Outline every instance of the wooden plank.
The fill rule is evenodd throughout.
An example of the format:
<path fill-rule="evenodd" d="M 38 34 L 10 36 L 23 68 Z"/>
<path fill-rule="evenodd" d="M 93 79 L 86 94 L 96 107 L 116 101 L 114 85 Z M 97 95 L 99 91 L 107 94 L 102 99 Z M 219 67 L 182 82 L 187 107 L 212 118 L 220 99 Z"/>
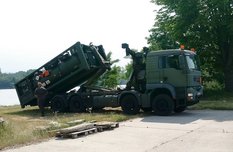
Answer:
<path fill-rule="evenodd" d="M 95 123 L 95 125 L 97 128 L 99 132 L 101 132 L 105 130 L 109 130 L 119 127 L 119 123 L 113 122 L 97 122 L 99 123 Z"/>
<path fill-rule="evenodd" d="M 93 128 L 81 131 L 69 133 L 70 134 L 65 134 L 58 132 L 56 133 L 56 137 L 65 138 L 73 138 L 73 139 L 77 138 L 81 136 L 85 136 L 93 133 L 97 133 L 97 128 L 95 127 Z"/>
<path fill-rule="evenodd" d="M 99 123 L 95 123 L 95 126 L 110 127 L 116 128 L 119 127 L 119 123 L 115 122 L 97 122 Z"/>
<path fill-rule="evenodd" d="M 70 133 L 69 135 L 79 134 L 84 133 L 91 133 L 91 131 L 95 131 L 96 133 L 97 128 L 94 128 L 90 129 L 77 132 Z"/>
<path fill-rule="evenodd" d="M 67 135 L 69 138 L 69 136 L 74 139 L 75 138 L 77 138 L 81 136 L 85 136 L 90 134 L 95 133 L 97 132 L 97 128 L 94 128 L 90 129 L 77 132 L 74 132 Z"/>
<path fill-rule="evenodd" d="M 68 134 L 74 132 L 79 132 L 84 130 L 88 130 L 89 129 L 94 128 L 94 124 L 92 123 L 85 123 L 71 127 L 65 128 L 60 130 L 59 132 L 63 134 Z"/>
<path fill-rule="evenodd" d="M 119 128 L 119 123 L 117 122 L 112 122 L 102 121 L 104 122 L 99 122 L 95 123 L 95 126 L 118 126 Z"/>

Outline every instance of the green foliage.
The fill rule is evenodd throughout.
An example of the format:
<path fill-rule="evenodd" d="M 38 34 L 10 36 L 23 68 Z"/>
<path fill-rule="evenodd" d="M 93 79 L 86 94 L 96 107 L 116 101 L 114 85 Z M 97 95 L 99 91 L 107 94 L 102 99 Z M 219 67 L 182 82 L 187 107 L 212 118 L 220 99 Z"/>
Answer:
<path fill-rule="evenodd" d="M 214 100 L 216 101 L 203 100 L 199 103 L 191 107 L 191 109 L 201 110 L 205 109 L 220 110 L 232 110 L 233 108 L 233 101 L 232 99 L 230 100 Z"/>
<path fill-rule="evenodd" d="M 204 95 L 201 100 L 200 103 L 196 104 L 191 107 L 193 109 L 205 109 L 222 110 L 233 110 L 233 97 L 232 93 L 224 91 L 221 87 L 222 86 L 218 85 L 216 82 L 209 85 L 204 91 Z M 216 86 L 216 88 L 208 88 L 211 86 Z"/>
<path fill-rule="evenodd" d="M 112 70 L 107 71 L 105 74 L 100 77 L 98 81 L 99 81 L 99 85 L 105 87 L 110 88 L 114 89 L 112 88 L 116 88 L 116 86 L 117 86 L 120 79 L 120 75 L 121 69 L 119 66 L 114 66 L 110 69 Z"/>
<path fill-rule="evenodd" d="M 109 60 L 111 64 L 113 64 L 119 62 L 119 59 L 112 60 L 112 52 L 111 51 L 106 55 L 108 62 Z"/>
<path fill-rule="evenodd" d="M 173 22 L 174 16 L 169 16 L 169 10 L 164 8 L 161 8 L 157 15 L 156 22 L 154 25 L 154 26 L 150 31 L 152 34 L 147 38 L 148 42 L 150 45 L 151 50 L 166 49 L 176 48 L 178 44 L 177 44 L 175 39 L 171 36 L 173 36 L 173 30 L 170 29 L 174 29 L 174 20 Z"/>
<path fill-rule="evenodd" d="M 7 139 L 13 138 L 13 129 L 12 125 L 8 123 L 9 124 L 5 123 L 4 124 L 0 126 L 0 138 L 1 144 L 4 144 L 8 142 L 9 141 L 4 140 Z M 1 147 L 0 145 L 0 149 L 1 151 Z"/>
<path fill-rule="evenodd" d="M 221 83 L 225 83 L 226 90 L 233 91 L 233 0 L 210 0 L 189 0 L 191 1 L 183 0 L 152 0 L 152 2 L 156 4 L 161 6 L 161 8 L 158 12 L 154 26 L 151 30 L 151 34 L 148 39 L 148 42 L 152 47 L 165 49 L 172 48 L 177 48 L 179 44 L 185 44 L 186 48 L 189 49 L 193 47 L 196 48 L 198 54 L 200 55 L 202 64 L 202 69 L 205 75 L 204 76 L 205 81 L 210 81 L 214 80 Z"/>
<path fill-rule="evenodd" d="M 129 63 L 125 66 L 124 70 L 124 74 L 123 77 L 126 81 L 127 80 L 129 79 L 132 72 L 133 70 L 132 63 L 133 62 Z"/>
<path fill-rule="evenodd" d="M 208 82 L 204 82 L 203 84 L 205 88 L 205 91 L 209 90 L 210 91 L 218 91 L 223 90 L 223 88 L 224 86 L 220 83 L 217 81 L 206 81 Z"/>
<path fill-rule="evenodd" d="M 4 73 L 0 72 L 0 89 L 3 89 L 14 88 L 14 84 L 20 80 L 34 71 L 35 70 L 29 70 L 25 72 L 24 71 L 20 71 L 15 73 Z"/>
<path fill-rule="evenodd" d="M 111 68 L 112 69 L 106 72 L 96 80 L 95 85 L 108 88 L 116 88 L 116 85 L 117 87 L 119 81 L 121 78 L 121 71 L 122 71 L 120 67 L 115 65 Z M 105 56 L 107 56 L 107 60 L 112 64 L 119 62 L 119 60 L 118 59 L 114 60 L 112 60 L 112 52 L 110 52 Z"/>

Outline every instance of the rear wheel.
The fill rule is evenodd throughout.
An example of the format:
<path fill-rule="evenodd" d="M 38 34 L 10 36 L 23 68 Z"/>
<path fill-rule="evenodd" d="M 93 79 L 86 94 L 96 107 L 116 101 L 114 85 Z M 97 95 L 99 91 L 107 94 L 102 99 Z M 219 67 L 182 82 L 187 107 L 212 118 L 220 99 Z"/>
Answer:
<path fill-rule="evenodd" d="M 61 95 L 57 95 L 53 97 L 51 101 L 51 107 L 54 112 L 64 112 L 66 108 L 65 104 L 65 100 L 64 96 Z"/>
<path fill-rule="evenodd" d="M 128 94 L 126 95 L 123 97 L 122 97 L 121 101 L 121 105 L 122 109 L 125 114 L 129 114 L 133 115 L 131 114 L 136 114 L 138 113 L 140 109 L 137 98 L 133 95 L 132 94 Z"/>
<path fill-rule="evenodd" d="M 76 96 L 71 97 L 69 103 L 69 108 L 71 112 L 84 112 L 85 110 L 84 102 L 82 100 L 80 96 L 76 95 Z"/>
<path fill-rule="evenodd" d="M 154 98 L 152 102 L 152 108 L 155 113 L 162 116 L 170 115 L 172 112 L 174 108 L 174 102 L 169 95 L 164 94 L 160 94 L 162 95 L 159 95 L 155 97 Z"/>

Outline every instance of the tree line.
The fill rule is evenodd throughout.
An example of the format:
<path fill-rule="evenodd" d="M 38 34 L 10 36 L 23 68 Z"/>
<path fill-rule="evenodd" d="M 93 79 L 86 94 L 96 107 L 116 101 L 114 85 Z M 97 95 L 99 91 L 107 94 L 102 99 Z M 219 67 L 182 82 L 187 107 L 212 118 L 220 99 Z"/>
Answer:
<path fill-rule="evenodd" d="M 0 69 L 0 89 L 10 89 L 14 88 L 14 84 L 19 81 L 23 78 L 28 75 L 35 70 L 21 71 L 13 73 L 2 73 Z"/>

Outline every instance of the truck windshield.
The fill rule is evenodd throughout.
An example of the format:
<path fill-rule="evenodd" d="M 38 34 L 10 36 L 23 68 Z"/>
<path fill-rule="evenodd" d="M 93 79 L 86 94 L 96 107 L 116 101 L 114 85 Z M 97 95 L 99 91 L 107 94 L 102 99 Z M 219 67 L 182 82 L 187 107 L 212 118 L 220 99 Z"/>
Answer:
<path fill-rule="evenodd" d="M 199 70 L 199 61 L 196 55 L 186 55 L 187 64 L 189 69 L 194 70 Z"/>

